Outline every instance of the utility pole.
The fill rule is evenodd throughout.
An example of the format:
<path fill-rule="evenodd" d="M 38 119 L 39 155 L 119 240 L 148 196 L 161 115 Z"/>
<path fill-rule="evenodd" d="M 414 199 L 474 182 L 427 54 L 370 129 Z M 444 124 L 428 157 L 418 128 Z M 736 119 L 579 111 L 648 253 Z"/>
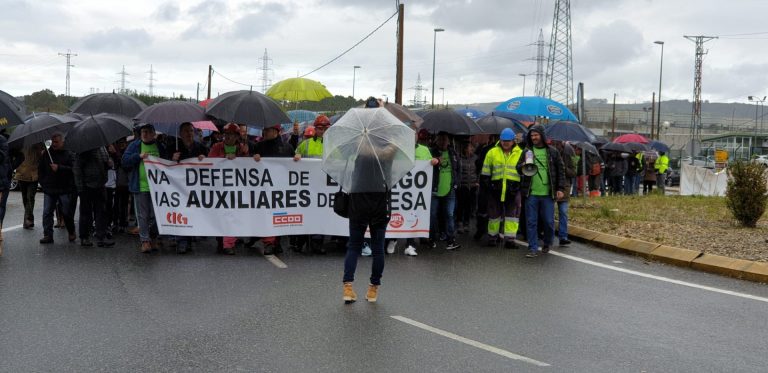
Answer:
<path fill-rule="evenodd" d="M 200 84 L 198 81 L 197 85 L 196 94 L 196 101 L 199 102 L 200 100 L 199 101 L 200 88 Z"/>
<path fill-rule="evenodd" d="M 689 150 L 691 158 L 691 164 L 693 164 L 693 159 L 697 151 L 696 144 L 700 142 L 701 130 L 701 90 L 703 55 L 708 53 L 703 50 L 703 44 L 706 42 L 718 37 L 706 36 L 683 36 L 687 39 L 696 43 L 695 60 L 694 83 L 691 128 L 691 145 Z"/>
<path fill-rule="evenodd" d="M 213 72 L 212 65 L 209 65 L 208 77 L 207 90 L 207 99 L 210 99 L 211 97 L 211 84 L 212 74 Z"/>
<path fill-rule="evenodd" d="M 126 76 L 131 74 L 126 73 L 124 64 L 121 72 L 117 73 L 117 74 L 121 76 L 119 93 L 124 94 L 126 90 L 125 86 L 126 82 Z"/>
<path fill-rule="evenodd" d="M 269 73 L 272 69 L 269 66 L 269 64 L 272 60 L 268 55 L 267 49 L 265 47 L 264 55 L 260 59 L 262 62 L 262 68 L 261 66 L 262 74 L 262 93 L 265 95 L 271 84 L 269 77 Z"/>
<path fill-rule="evenodd" d="M 573 65 L 570 8 L 570 0 L 556 0 L 548 60 L 544 96 L 559 102 L 567 106 L 572 105 L 573 95 Z"/>
<path fill-rule="evenodd" d="M 154 81 L 157 79 L 154 79 L 154 74 L 153 65 L 150 65 L 149 78 L 149 96 L 152 97 L 154 96 Z"/>
<path fill-rule="evenodd" d="M 396 69 L 395 103 L 403 105 L 402 104 L 403 76 L 403 53 L 404 31 L 404 4 L 399 4 L 398 11 L 399 12 L 398 19 L 397 46 Z"/>
<path fill-rule="evenodd" d="M 653 92 L 652 99 L 651 111 L 650 132 L 650 140 L 654 139 L 654 120 L 655 116 L 656 100 L 656 92 Z"/>
<path fill-rule="evenodd" d="M 549 44 L 545 43 L 542 29 L 541 28 L 537 42 L 533 44 L 537 47 L 537 53 L 535 58 L 532 59 L 536 61 L 537 68 L 535 75 L 536 76 L 535 85 L 535 91 L 533 95 L 543 97 L 544 93 L 546 79 L 545 66 L 547 59 L 544 54 L 545 48 L 549 46 Z"/>
<path fill-rule="evenodd" d="M 66 75 L 65 94 L 66 96 L 70 96 L 70 68 L 75 66 L 70 63 L 71 61 L 71 57 L 75 57 L 79 55 L 71 53 L 71 49 L 70 51 L 68 48 L 67 53 L 58 53 L 59 56 L 64 56 L 66 59 Z"/>

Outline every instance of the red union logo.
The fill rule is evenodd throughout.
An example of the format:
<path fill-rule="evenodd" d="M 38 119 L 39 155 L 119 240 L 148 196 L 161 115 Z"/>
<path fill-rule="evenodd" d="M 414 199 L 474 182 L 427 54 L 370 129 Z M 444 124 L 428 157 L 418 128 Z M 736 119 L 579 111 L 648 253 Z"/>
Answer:
<path fill-rule="evenodd" d="M 273 225 L 278 225 L 299 224 L 303 224 L 303 214 L 284 214 L 282 215 L 273 215 Z"/>
<path fill-rule="evenodd" d="M 395 213 L 391 215 L 391 217 L 389 225 L 395 229 L 400 228 L 402 227 L 405 221 L 404 216 L 399 213 Z"/>
<path fill-rule="evenodd" d="M 177 212 L 168 212 L 166 216 L 166 220 L 169 224 L 180 225 L 187 225 L 188 223 L 188 218 L 182 214 Z"/>

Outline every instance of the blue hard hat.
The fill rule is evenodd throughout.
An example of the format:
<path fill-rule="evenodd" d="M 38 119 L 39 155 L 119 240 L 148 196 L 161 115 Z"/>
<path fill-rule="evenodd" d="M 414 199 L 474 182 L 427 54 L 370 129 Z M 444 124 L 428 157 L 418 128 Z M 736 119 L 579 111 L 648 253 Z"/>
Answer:
<path fill-rule="evenodd" d="M 510 128 L 506 128 L 501 131 L 500 136 L 500 140 L 503 141 L 510 141 L 514 140 L 515 136 L 515 135 L 514 131 Z"/>

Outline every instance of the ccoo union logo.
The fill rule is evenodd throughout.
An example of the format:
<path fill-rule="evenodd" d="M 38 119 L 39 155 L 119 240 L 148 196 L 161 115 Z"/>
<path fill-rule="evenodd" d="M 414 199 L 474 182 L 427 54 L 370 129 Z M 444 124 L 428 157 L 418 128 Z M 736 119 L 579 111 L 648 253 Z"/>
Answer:
<path fill-rule="evenodd" d="M 169 224 L 178 225 L 187 225 L 188 223 L 188 218 L 182 214 L 177 212 L 168 212 L 166 216 L 166 220 Z"/>
<path fill-rule="evenodd" d="M 303 214 L 290 214 L 284 212 L 280 213 L 273 213 L 273 226 L 299 225 L 303 225 Z"/>

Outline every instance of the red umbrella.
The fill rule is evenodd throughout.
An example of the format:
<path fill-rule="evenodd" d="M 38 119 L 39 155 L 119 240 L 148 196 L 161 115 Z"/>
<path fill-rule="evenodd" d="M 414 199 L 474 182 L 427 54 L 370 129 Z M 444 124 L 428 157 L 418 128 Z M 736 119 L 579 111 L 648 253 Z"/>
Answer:
<path fill-rule="evenodd" d="M 613 142 L 618 143 L 625 143 L 634 142 L 644 144 L 648 144 L 649 140 L 643 136 L 638 134 L 625 134 L 615 138 Z"/>
<path fill-rule="evenodd" d="M 200 100 L 199 105 L 205 108 L 207 108 L 207 105 L 214 99 L 207 99 L 205 100 L 201 101 Z"/>
<path fill-rule="evenodd" d="M 200 129 L 203 130 L 208 130 L 216 132 L 218 132 L 218 129 L 212 121 L 195 121 L 197 122 L 192 122 L 194 128 Z"/>

